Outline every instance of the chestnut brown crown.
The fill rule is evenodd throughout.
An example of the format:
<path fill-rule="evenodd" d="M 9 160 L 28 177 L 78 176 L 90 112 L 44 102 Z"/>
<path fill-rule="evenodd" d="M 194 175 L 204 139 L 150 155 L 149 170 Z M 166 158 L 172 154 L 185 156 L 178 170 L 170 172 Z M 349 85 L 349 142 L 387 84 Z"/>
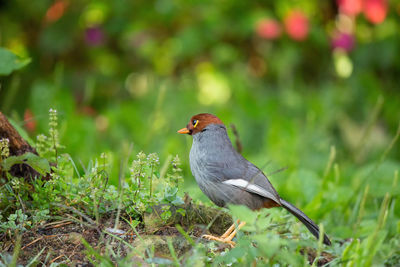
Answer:
<path fill-rule="evenodd" d="M 178 131 L 178 133 L 185 134 L 193 135 L 200 132 L 206 127 L 211 124 L 223 124 L 223 123 L 219 118 L 214 115 L 207 113 L 199 113 L 201 114 L 193 115 L 186 127 Z"/>

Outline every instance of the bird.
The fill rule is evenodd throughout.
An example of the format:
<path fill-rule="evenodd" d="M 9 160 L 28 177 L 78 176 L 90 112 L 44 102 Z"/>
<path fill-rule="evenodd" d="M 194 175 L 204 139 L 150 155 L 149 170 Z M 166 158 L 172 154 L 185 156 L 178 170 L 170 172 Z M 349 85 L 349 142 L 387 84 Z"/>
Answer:
<path fill-rule="evenodd" d="M 282 198 L 277 192 L 265 174 L 257 167 L 246 159 L 238 152 L 234 148 L 227 133 L 226 125 L 215 115 L 207 113 L 201 113 L 196 115 L 192 116 L 187 126 L 179 130 L 178 133 L 192 135 L 193 141 L 189 155 L 190 167 L 192 173 L 198 185 L 204 194 L 214 203 L 218 206 L 223 207 L 227 206 L 227 204 L 244 205 L 253 210 L 258 210 L 264 208 L 283 207 L 303 223 L 312 234 L 318 239 L 320 230 L 318 226 L 304 213 L 292 204 Z M 201 237 L 211 240 L 222 242 L 234 247 L 235 243 L 232 239 L 234 238 L 238 230 L 244 226 L 246 222 L 236 221 L 224 234 L 219 237 L 211 235 L 204 235 Z M 331 241 L 325 233 L 322 240 L 325 245 L 331 245 Z"/>

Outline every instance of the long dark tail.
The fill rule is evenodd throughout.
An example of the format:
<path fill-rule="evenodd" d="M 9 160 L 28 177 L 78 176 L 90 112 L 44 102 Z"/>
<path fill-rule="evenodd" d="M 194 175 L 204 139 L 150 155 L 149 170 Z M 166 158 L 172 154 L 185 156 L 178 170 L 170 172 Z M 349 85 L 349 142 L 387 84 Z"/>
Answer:
<path fill-rule="evenodd" d="M 318 240 L 319 237 L 319 227 L 306 215 L 300 210 L 290 203 L 282 199 L 280 199 L 280 201 L 283 207 L 300 220 L 308 229 Z M 331 241 L 330 240 L 326 234 L 324 234 L 324 238 L 323 242 L 327 245 L 331 245 Z"/>

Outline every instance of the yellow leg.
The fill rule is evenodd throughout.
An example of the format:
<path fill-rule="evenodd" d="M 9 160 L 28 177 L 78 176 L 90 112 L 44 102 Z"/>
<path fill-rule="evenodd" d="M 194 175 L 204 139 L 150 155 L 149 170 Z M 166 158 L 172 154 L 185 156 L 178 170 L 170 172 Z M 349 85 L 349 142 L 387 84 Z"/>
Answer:
<path fill-rule="evenodd" d="M 246 223 L 245 222 L 241 222 L 235 230 L 235 224 L 234 224 L 228 228 L 228 230 L 220 237 L 218 237 L 210 235 L 203 235 L 202 237 L 207 239 L 216 241 L 228 244 L 233 248 L 235 246 L 235 242 L 232 241 L 232 240 L 235 236 L 238 230 L 242 228 Z M 239 223 L 239 220 L 236 222 Z"/>
<path fill-rule="evenodd" d="M 235 236 L 237 233 L 237 231 L 241 229 L 246 223 L 247 222 L 241 222 L 238 226 L 226 239 L 228 240 L 232 240 Z"/>
<path fill-rule="evenodd" d="M 220 238 L 224 239 L 230 235 L 233 231 L 235 228 L 235 223 L 233 223 L 226 231 Z M 239 225 L 240 221 L 238 219 L 236 223 L 237 224 Z"/>

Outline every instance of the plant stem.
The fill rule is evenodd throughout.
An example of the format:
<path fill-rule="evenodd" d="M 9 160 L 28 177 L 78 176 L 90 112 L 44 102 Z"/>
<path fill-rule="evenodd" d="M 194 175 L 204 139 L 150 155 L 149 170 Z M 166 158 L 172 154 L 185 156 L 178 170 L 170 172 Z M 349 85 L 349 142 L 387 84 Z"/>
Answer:
<path fill-rule="evenodd" d="M 137 188 L 135 192 L 134 199 L 136 205 L 137 200 L 137 196 L 140 190 L 141 183 L 140 180 L 142 170 L 142 166 L 141 165 L 139 172 L 137 176 Z"/>
<path fill-rule="evenodd" d="M 153 169 L 154 166 L 152 164 L 150 175 L 150 199 L 152 196 L 152 183 Z"/>

